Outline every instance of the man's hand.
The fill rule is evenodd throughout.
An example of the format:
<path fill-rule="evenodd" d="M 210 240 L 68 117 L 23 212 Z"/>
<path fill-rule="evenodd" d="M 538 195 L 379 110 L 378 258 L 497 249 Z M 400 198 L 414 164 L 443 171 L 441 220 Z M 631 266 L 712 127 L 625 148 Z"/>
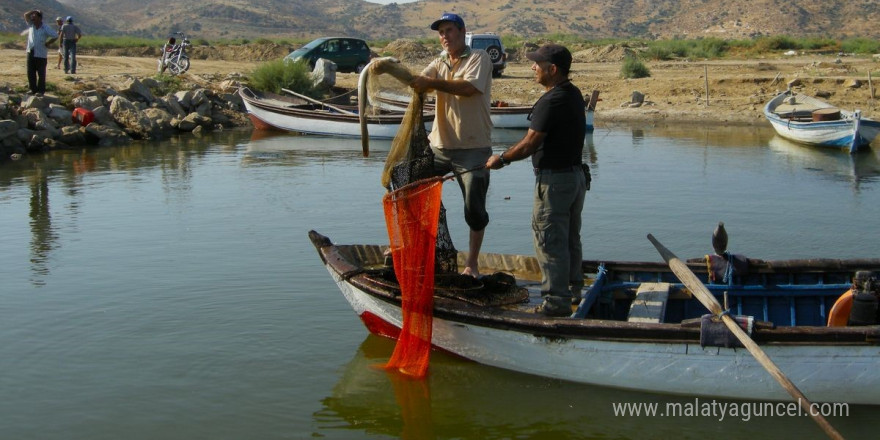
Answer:
<path fill-rule="evenodd" d="M 414 89 L 418 93 L 424 93 L 433 90 L 433 88 L 430 83 L 431 80 L 432 79 L 424 76 L 415 76 L 409 84 L 410 87 Z"/>

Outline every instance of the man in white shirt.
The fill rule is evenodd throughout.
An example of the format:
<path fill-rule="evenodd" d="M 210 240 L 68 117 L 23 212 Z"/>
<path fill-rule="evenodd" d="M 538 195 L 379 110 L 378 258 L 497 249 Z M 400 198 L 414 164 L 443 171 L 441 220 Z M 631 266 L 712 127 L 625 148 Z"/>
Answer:
<path fill-rule="evenodd" d="M 42 96 L 45 92 L 46 84 L 46 70 L 47 66 L 48 50 L 47 46 L 54 42 L 58 36 L 56 32 L 48 26 L 44 25 L 42 19 L 43 13 L 39 10 L 30 10 L 24 14 L 24 18 L 29 26 L 27 33 L 27 43 L 26 47 L 27 55 L 27 73 L 30 92 L 38 96 Z"/>

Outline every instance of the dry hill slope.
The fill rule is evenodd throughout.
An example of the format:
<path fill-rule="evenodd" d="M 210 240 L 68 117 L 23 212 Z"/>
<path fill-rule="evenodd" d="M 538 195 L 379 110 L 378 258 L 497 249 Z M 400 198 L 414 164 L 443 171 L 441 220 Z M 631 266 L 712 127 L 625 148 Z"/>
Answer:
<path fill-rule="evenodd" d="M 332 34 L 344 34 L 372 39 L 417 38 L 432 35 L 427 25 L 444 11 L 453 11 L 463 15 L 471 31 L 491 31 L 528 37 L 557 32 L 595 39 L 610 37 L 621 38 L 637 37 L 642 38 L 702 37 L 741 38 L 760 35 L 855 37 L 880 38 L 880 2 L 873 0 L 568 0 L 422 0 L 414 3 L 382 5 L 356 0 L 64 0 L 13 0 L 0 6 L 0 31 L 18 31 L 23 27 L 19 12 L 32 5 L 41 5 L 49 15 L 75 13 L 88 31 L 161 37 L 173 30 L 181 30 L 206 39 L 274 37 L 303 38 Z"/>

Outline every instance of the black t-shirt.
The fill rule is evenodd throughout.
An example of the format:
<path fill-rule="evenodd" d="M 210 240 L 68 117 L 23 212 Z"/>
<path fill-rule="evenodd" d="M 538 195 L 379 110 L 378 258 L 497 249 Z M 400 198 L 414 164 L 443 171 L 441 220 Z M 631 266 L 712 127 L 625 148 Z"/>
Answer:
<path fill-rule="evenodd" d="M 535 104 L 532 111 L 530 129 L 547 134 L 543 143 L 532 156 L 532 163 L 535 168 L 548 169 L 559 169 L 581 164 L 586 124 L 585 113 L 585 103 L 580 90 L 569 81 L 565 81 L 544 94 Z"/>

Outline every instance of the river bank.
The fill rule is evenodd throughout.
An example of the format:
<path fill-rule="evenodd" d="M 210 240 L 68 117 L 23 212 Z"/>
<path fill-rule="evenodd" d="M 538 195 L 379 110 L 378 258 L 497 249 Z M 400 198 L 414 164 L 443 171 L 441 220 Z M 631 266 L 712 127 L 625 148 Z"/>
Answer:
<path fill-rule="evenodd" d="M 573 82 L 585 92 L 599 90 L 601 100 L 596 113 L 597 125 L 619 122 L 664 122 L 742 124 L 765 124 L 761 107 L 773 96 L 791 85 L 810 95 L 826 96 L 828 101 L 844 109 L 862 109 L 864 117 L 875 118 L 880 110 L 869 86 L 869 74 L 880 66 L 873 58 L 835 55 L 801 55 L 732 60 L 688 61 L 649 61 L 645 63 L 652 75 L 646 79 L 621 79 L 620 62 L 625 52 L 613 47 L 575 51 L 571 77 Z M 192 52 L 192 69 L 181 78 L 176 104 L 156 95 L 161 87 L 155 83 L 156 59 L 153 52 L 135 49 L 98 55 L 81 55 L 77 75 L 65 75 L 50 62 L 47 81 L 61 94 L 74 97 L 96 96 L 109 108 L 108 98 L 120 95 L 131 103 L 131 107 L 121 99 L 117 107 L 123 110 L 173 109 L 166 115 L 154 110 L 149 118 L 162 128 L 145 129 L 143 116 L 129 116 L 130 122 L 118 124 L 132 139 L 150 137 L 150 133 L 218 129 L 249 124 L 234 91 L 262 61 L 282 56 L 289 48 L 256 46 L 252 47 L 197 49 Z M 0 137 L 4 155 L 52 147 L 52 142 L 33 141 L 35 133 L 43 139 L 59 139 L 58 131 L 37 133 L 45 119 L 33 114 L 24 116 L 22 105 L 50 110 L 53 105 L 72 111 L 73 103 L 47 97 L 35 103 L 22 93 L 27 84 L 23 51 L 16 49 L 0 49 L 0 120 L 15 121 L 17 128 L 10 123 L 0 124 Z M 493 81 L 493 99 L 522 104 L 532 104 L 544 91 L 535 83 L 529 64 L 514 55 L 503 76 Z M 337 86 L 356 87 L 357 74 L 337 73 Z M 400 56 L 413 71 L 419 71 L 427 61 Z M 62 130 L 69 116 L 62 111 L 55 111 L 56 130 Z M 179 123 L 192 112 L 204 117 L 184 124 L 182 130 Z M 182 102 L 192 104 L 193 95 L 198 89 L 202 91 L 194 107 L 176 106 Z M 637 105 L 632 103 L 635 93 L 644 96 L 644 103 Z M 95 134 L 82 133 L 88 142 L 97 143 Z M 204 99 L 211 102 L 210 108 L 205 108 Z M 17 130 L 14 140 L 10 130 Z M 122 138 L 117 132 L 110 137 Z"/>

